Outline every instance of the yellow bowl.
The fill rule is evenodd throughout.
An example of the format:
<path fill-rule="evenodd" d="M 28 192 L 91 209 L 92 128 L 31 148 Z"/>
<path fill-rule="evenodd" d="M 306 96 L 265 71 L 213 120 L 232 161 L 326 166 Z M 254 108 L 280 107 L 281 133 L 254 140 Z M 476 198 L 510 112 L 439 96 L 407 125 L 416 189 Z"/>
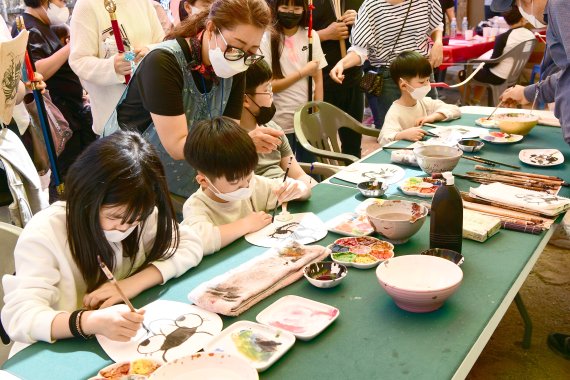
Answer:
<path fill-rule="evenodd" d="M 538 116 L 528 114 L 524 113 L 507 113 L 503 114 L 498 114 L 493 117 L 498 122 L 499 128 L 502 132 L 511 134 L 526 135 L 531 131 L 538 122 Z"/>

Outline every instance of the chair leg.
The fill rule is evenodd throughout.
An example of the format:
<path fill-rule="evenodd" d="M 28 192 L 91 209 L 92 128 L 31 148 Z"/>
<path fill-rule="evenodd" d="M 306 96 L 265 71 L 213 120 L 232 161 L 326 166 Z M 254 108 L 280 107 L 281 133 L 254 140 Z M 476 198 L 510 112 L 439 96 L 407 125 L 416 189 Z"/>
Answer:
<path fill-rule="evenodd" d="M 514 300 L 518 310 L 523 320 L 524 324 L 524 334 L 522 346 L 525 350 L 530 348 L 532 331 L 532 322 L 530 317 L 524 304 L 521 296 L 519 292 L 515 296 Z"/>

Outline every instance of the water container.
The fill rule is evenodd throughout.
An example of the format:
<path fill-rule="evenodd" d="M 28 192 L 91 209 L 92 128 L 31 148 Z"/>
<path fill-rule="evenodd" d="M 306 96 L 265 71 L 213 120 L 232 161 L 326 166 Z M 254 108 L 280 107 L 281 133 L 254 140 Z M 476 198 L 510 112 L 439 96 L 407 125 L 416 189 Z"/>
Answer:
<path fill-rule="evenodd" d="M 453 18 L 450 24 L 450 37 L 452 38 L 456 38 L 457 34 L 457 23 L 456 18 Z"/>
<path fill-rule="evenodd" d="M 465 31 L 469 29 L 468 22 L 468 21 L 467 17 L 463 17 L 462 24 L 462 32 L 465 37 Z"/>
<path fill-rule="evenodd" d="M 451 172 L 446 172 L 441 174 L 446 180 L 446 184 L 438 188 L 434 196 L 431 207 L 430 226 L 430 248 L 443 248 L 453 250 L 460 253 L 462 248 L 462 238 L 463 212 L 462 199 L 460 193 L 454 185 L 454 178 Z"/>

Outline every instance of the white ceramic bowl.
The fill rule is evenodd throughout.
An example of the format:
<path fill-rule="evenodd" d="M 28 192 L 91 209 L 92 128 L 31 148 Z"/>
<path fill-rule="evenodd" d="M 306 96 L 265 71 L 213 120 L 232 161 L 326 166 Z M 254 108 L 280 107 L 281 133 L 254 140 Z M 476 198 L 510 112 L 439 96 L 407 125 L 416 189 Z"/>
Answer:
<path fill-rule="evenodd" d="M 414 148 L 413 152 L 420 167 L 423 171 L 429 174 L 446 172 L 454 169 L 458 163 L 463 153 L 461 150 L 455 147 L 451 147 L 440 145 L 425 145 Z"/>
<path fill-rule="evenodd" d="M 320 288 L 330 288 L 338 285 L 347 275 L 348 271 L 346 266 L 335 262 L 326 262 L 322 261 L 309 264 L 304 269 L 304 277 L 313 285 Z"/>
<path fill-rule="evenodd" d="M 477 152 L 483 148 L 485 144 L 481 141 L 474 139 L 463 139 L 458 142 L 458 146 L 462 151 L 467 152 Z"/>
<path fill-rule="evenodd" d="M 443 304 L 457 289 L 460 285 L 463 277 L 463 272 L 459 266 L 448 260 L 436 256 L 418 255 L 409 255 L 396 257 L 385 261 L 378 266 L 376 273 L 379 283 L 400 308 L 412 312 L 429 312 L 439 309 Z"/>
<path fill-rule="evenodd" d="M 426 219 L 428 212 L 426 207 L 415 202 L 400 200 L 388 200 L 380 204 L 376 203 L 372 204 L 366 208 L 366 214 L 375 231 L 384 237 L 385 239 L 394 244 L 401 244 L 407 242 L 413 235 L 419 231 Z"/>

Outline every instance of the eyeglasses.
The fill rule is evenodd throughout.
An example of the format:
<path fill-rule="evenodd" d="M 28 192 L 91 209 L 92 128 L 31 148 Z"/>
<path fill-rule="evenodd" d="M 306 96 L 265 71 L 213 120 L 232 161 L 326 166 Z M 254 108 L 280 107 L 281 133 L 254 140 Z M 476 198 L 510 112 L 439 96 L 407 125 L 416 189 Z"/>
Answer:
<path fill-rule="evenodd" d="M 241 49 L 228 44 L 225 38 L 219 29 L 218 30 L 219 34 L 226 45 L 226 49 L 224 53 L 224 58 L 230 61 L 237 61 L 243 58 L 244 60 L 244 64 L 248 66 L 252 65 L 264 58 L 264 56 L 260 54 L 250 53 L 245 51 Z"/>
<path fill-rule="evenodd" d="M 247 95 L 270 95 L 268 96 L 273 97 L 272 85 L 270 83 L 267 88 L 267 91 L 263 92 L 256 92 L 250 93 Z"/>

